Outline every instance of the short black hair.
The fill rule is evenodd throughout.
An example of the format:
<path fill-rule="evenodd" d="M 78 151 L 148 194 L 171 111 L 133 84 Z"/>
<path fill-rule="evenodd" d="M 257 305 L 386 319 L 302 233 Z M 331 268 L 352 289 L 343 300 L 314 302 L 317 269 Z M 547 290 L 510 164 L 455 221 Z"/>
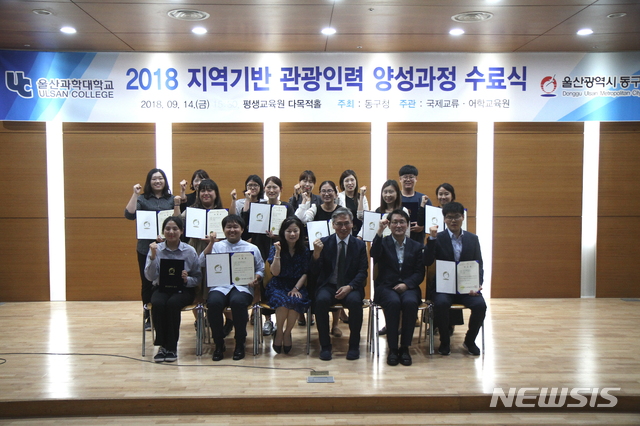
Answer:
<path fill-rule="evenodd" d="M 410 218 L 408 214 L 402 209 L 395 209 L 386 216 L 387 220 L 391 221 L 391 217 L 394 215 L 400 215 L 406 219 L 407 223 L 410 223 Z"/>
<path fill-rule="evenodd" d="M 410 174 L 416 176 L 418 176 L 418 170 L 415 166 L 411 165 L 405 165 L 400 168 L 399 172 L 399 176 L 407 175 Z"/>
<path fill-rule="evenodd" d="M 181 231 L 184 231 L 184 223 L 181 217 L 179 216 L 170 216 L 165 219 L 162 226 L 162 228 L 163 232 L 165 228 L 168 223 L 172 221 L 176 224 Z"/>
<path fill-rule="evenodd" d="M 450 213 L 457 213 L 463 216 L 464 216 L 464 207 L 461 203 L 452 201 L 444 206 L 442 209 L 442 213 L 444 217 L 445 216 Z"/>
<path fill-rule="evenodd" d="M 230 214 L 228 215 L 222 219 L 222 228 L 226 227 L 226 224 L 231 223 L 235 223 L 239 225 L 243 230 L 246 228 L 246 224 L 242 217 L 238 215 L 234 214 Z"/>

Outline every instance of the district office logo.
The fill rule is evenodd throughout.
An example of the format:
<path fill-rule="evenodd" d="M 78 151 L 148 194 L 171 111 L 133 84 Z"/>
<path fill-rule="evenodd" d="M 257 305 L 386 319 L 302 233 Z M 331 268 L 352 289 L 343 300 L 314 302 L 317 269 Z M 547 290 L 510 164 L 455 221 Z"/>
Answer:
<path fill-rule="evenodd" d="M 540 87 L 543 93 L 541 96 L 544 97 L 554 97 L 557 95 L 554 93 L 557 88 L 557 81 L 554 76 L 547 76 L 542 79 L 540 83 Z"/>
<path fill-rule="evenodd" d="M 588 406 L 600 408 L 615 407 L 618 400 L 615 396 L 609 393 L 613 391 L 620 391 L 621 388 L 549 388 L 527 387 L 523 388 L 509 388 L 507 395 L 502 388 L 494 388 L 490 405 L 491 409 L 498 407 L 498 400 L 503 408 L 510 408 L 514 406 L 518 408 L 576 408 Z"/>
<path fill-rule="evenodd" d="M 26 77 L 23 71 L 5 71 L 5 84 L 8 90 L 17 93 L 20 97 L 25 98 L 33 98 L 33 93 L 32 82 L 30 78 Z"/>

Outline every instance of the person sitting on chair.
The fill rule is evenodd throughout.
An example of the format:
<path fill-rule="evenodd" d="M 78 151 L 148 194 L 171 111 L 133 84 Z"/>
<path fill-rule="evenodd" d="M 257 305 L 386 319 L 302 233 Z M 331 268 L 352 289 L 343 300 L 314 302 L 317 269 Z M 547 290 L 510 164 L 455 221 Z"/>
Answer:
<path fill-rule="evenodd" d="M 388 364 L 394 366 L 400 363 L 407 366 L 413 364 L 409 351 L 414 331 L 414 327 L 421 298 L 420 284 L 424 278 L 425 272 L 422 249 L 422 244 L 407 237 L 406 232 L 410 222 L 409 215 L 401 209 L 397 209 L 388 214 L 387 218 L 381 220 L 378 229 L 371 246 L 371 255 L 378 269 L 375 281 L 375 302 L 380 305 L 383 309 L 387 326 L 387 340 L 389 348 L 387 359 Z M 398 332 L 401 314 L 403 323 L 400 348 L 398 350 Z M 383 238 L 383 231 L 389 225 L 392 234 Z"/>
<path fill-rule="evenodd" d="M 260 295 L 259 286 L 264 275 L 264 264 L 258 247 L 241 239 L 244 230 L 246 226 L 241 216 L 230 214 L 221 221 L 226 240 L 215 242 L 216 233 L 211 233 L 209 244 L 200 255 L 201 266 L 206 266 L 206 254 L 217 253 L 252 252 L 254 258 L 255 278 L 249 285 L 226 285 L 210 287 L 207 299 L 208 316 L 215 347 L 212 357 L 213 361 L 219 361 L 223 359 L 225 350 L 223 324 L 223 311 L 228 305 L 231 309 L 234 321 L 236 346 L 233 355 L 234 360 L 243 359 L 245 355 L 246 327 L 248 320 L 248 306 L 258 301 Z"/>
<path fill-rule="evenodd" d="M 367 277 L 368 262 L 366 244 L 352 235 L 353 219 L 352 212 L 347 208 L 339 207 L 332 214 L 332 221 L 335 234 L 313 241 L 314 250 L 310 269 L 312 273 L 317 276 L 317 284 L 315 304 L 315 314 L 321 349 L 319 359 L 326 361 L 332 360 L 332 349 L 329 326 L 329 307 L 339 302 L 349 310 L 349 324 L 350 334 L 347 360 L 355 360 L 359 358 L 359 350 L 360 334 L 363 318 L 363 308 L 364 288 Z"/>
<path fill-rule="evenodd" d="M 483 280 L 483 263 L 478 236 L 470 232 L 462 232 L 462 223 L 464 219 L 464 208 L 462 204 L 455 202 L 450 202 L 443 207 L 442 212 L 447 229 L 438 233 L 436 225 L 429 228 L 430 234 L 424 251 L 425 265 L 430 266 L 437 260 L 453 261 L 457 262 L 476 260 L 479 264 L 479 279 L 481 287 Z M 480 350 L 475 343 L 475 340 L 484 320 L 486 312 L 486 303 L 480 292 L 481 288 L 476 292 L 472 291 L 467 294 L 452 294 L 435 292 L 433 297 L 435 326 L 442 330 L 449 330 L 449 309 L 453 303 L 461 304 L 470 309 L 471 313 L 468 330 L 464 342 L 464 348 L 472 355 L 480 355 Z M 450 355 L 450 337 L 448 332 L 441 332 L 438 352 L 442 355 Z"/>

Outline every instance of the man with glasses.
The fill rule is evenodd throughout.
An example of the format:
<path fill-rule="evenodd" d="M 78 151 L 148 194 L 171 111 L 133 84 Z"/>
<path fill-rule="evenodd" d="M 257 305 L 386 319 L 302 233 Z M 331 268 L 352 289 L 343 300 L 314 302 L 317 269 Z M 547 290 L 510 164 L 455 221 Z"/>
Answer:
<path fill-rule="evenodd" d="M 415 191 L 415 186 L 417 182 L 418 170 L 415 166 L 409 165 L 405 165 L 399 170 L 402 198 L 402 205 L 409 210 L 410 218 L 410 238 L 424 244 L 425 211 L 424 209 L 425 205 L 433 205 L 427 195 Z"/>
<path fill-rule="evenodd" d="M 317 286 L 315 296 L 315 314 L 321 349 L 319 359 L 326 361 L 332 360 L 332 349 L 329 324 L 329 307 L 339 302 L 349 310 L 349 325 L 350 333 L 347 360 L 355 360 L 359 358 L 360 333 L 363 319 L 363 307 L 364 289 L 367 277 L 368 262 L 366 244 L 362 241 L 352 236 L 353 218 L 352 212 L 344 207 L 339 207 L 332 213 L 332 221 L 335 234 L 313 241 L 314 249 L 310 267 L 311 273 L 317 277 Z"/>
<path fill-rule="evenodd" d="M 447 229 L 438 233 L 437 226 L 432 226 L 424 252 L 425 260 L 425 265 L 430 266 L 437 260 L 453 261 L 457 262 L 476 260 L 479 264 L 479 279 L 481 287 L 483 280 L 483 264 L 479 240 L 477 235 L 462 230 L 462 224 L 464 220 L 464 206 L 457 202 L 450 202 L 443 207 L 442 211 Z M 470 309 L 471 313 L 468 330 L 464 342 L 464 348 L 472 355 L 480 355 L 480 350 L 475 343 L 476 338 L 486 314 L 486 304 L 480 292 L 481 288 L 476 292 L 472 291 L 467 294 L 453 294 L 433 292 L 434 313 L 435 325 L 440 330 L 449 330 L 449 309 L 453 303 L 461 304 Z M 441 332 L 438 352 L 442 355 L 450 355 L 450 334 Z"/>
<path fill-rule="evenodd" d="M 419 306 L 421 302 L 421 293 L 420 286 L 425 274 L 422 249 L 421 244 L 406 237 L 406 231 L 409 224 L 409 215 L 401 209 L 397 209 L 388 214 L 387 218 L 380 221 L 379 227 L 371 246 L 371 255 L 377 267 L 377 276 L 375 280 L 375 302 L 383 308 L 387 329 L 387 340 L 389 348 L 387 359 L 387 364 L 393 366 L 400 364 L 407 366 L 411 365 L 412 361 L 409 351 L 413 336 L 415 323 Z M 398 331 L 402 314 L 402 325 L 400 348 L 398 348 Z M 392 234 L 383 238 L 383 232 L 388 225 Z"/>

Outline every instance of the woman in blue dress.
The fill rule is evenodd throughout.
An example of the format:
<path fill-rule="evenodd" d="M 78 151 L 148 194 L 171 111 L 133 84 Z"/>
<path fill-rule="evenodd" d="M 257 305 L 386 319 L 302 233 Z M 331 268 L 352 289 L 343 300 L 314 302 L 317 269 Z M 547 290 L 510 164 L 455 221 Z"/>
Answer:
<path fill-rule="evenodd" d="M 310 302 L 306 285 L 310 253 L 301 236 L 303 225 L 300 219 L 295 216 L 291 216 L 283 221 L 279 233 L 279 241 L 274 243 L 270 250 L 268 259 L 273 277 L 266 287 L 266 295 L 269 305 L 276 310 L 276 331 L 273 341 L 273 348 L 276 353 L 289 353 L 292 347 L 292 339 L 291 332 L 296 323 L 299 313 L 303 313 L 308 309 Z"/>

